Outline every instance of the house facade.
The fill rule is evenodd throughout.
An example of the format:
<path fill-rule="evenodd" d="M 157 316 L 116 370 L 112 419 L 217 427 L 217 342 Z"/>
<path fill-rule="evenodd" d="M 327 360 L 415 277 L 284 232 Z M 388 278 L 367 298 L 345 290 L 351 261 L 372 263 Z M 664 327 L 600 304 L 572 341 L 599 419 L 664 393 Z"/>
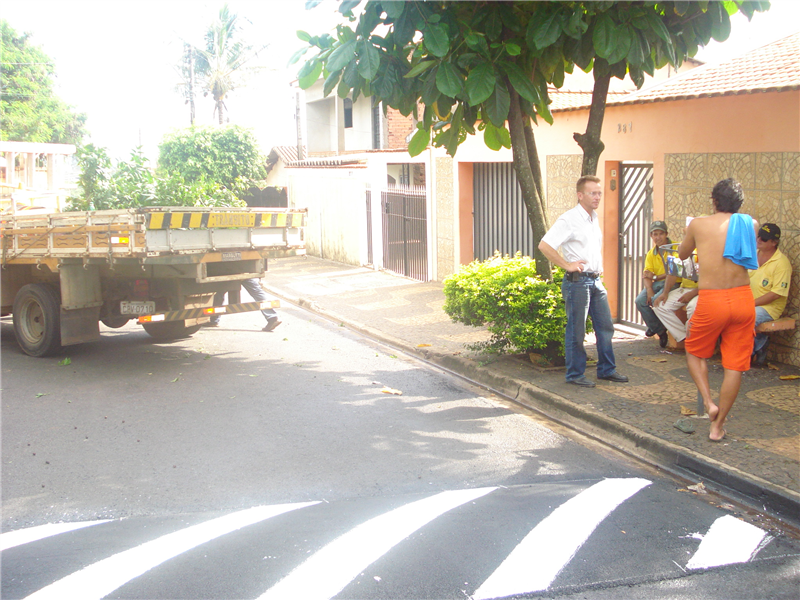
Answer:
<path fill-rule="evenodd" d="M 619 321 L 637 324 L 632 300 L 641 285 L 641 265 L 648 245 L 647 224 L 653 219 L 665 219 L 675 242 L 681 240 L 686 217 L 711 213 L 710 190 L 717 181 L 730 176 L 742 182 L 747 199 L 742 209 L 761 222 L 775 222 L 784 230 L 781 248 L 795 267 L 787 313 L 796 317 L 800 311 L 800 46 L 800 35 L 794 35 L 726 62 L 702 66 L 633 92 L 617 91 L 609 95 L 601 138 L 606 143 L 598 171 L 605 185 L 600 221 L 604 234 L 604 277 L 614 315 Z M 345 135 L 343 149 L 325 158 L 327 165 L 297 162 L 289 167 L 290 201 L 319 212 L 319 255 L 349 263 L 384 267 L 381 238 L 385 228 L 380 212 L 387 209 L 375 199 L 375 191 L 397 181 L 395 164 L 407 174 L 411 163 L 424 170 L 425 209 L 427 245 L 427 279 L 442 280 L 462 265 L 494 253 L 532 252 L 539 240 L 532 241 L 511 165 L 511 150 L 490 151 L 478 136 L 467 140 L 452 159 L 440 149 L 430 149 L 412 160 L 402 148 L 350 148 Z M 543 171 L 549 222 L 576 203 L 574 185 L 580 174 L 582 152 L 573 140 L 572 133 L 585 131 L 590 94 L 584 90 L 571 91 L 566 87 L 552 93 L 554 125 L 540 124 L 534 131 Z M 800 366 L 800 332 L 773 335 L 772 358 Z M 343 251 L 326 253 L 327 240 L 336 239 Z M 378 139 L 374 129 L 357 139 Z M 368 110 L 353 111 L 354 125 L 357 114 L 366 119 Z M 380 130 L 388 141 L 386 118 Z M 326 229 L 343 225 L 338 235 Z"/>

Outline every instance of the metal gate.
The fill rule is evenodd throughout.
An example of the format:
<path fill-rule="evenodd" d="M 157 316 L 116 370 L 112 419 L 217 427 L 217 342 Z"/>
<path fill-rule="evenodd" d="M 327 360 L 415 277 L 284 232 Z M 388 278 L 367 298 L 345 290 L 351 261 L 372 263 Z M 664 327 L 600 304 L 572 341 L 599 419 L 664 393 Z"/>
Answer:
<path fill-rule="evenodd" d="M 428 281 L 427 223 L 426 210 L 426 193 L 424 189 L 398 188 L 381 192 L 383 255 L 383 267 L 387 269 L 408 277 L 422 281 Z"/>
<path fill-rule="evenodd" d="M 514 255 L 518 251 L 527 256 L 533 256 L 535 245 L 526 207 L 511 163 L 475 163 L 473 167 L 473 203 L 474 207 L 473 230 L 473 259 L 484 260 L 498 251 L 502 254 Z"/>
<path fill-rule="evenodd" d="M 644 323 L 635 306 L 635 299 L 642 288 L 642 279 L 645 257 L 652 245 L 649 235 L 649 225 L 652 219 L 653 209 L 653 164 L 622 164 L 621 166 L 620 181 L 620 221 L 618 321 L 624 324 L 638 326 L 644 329 Z"/>

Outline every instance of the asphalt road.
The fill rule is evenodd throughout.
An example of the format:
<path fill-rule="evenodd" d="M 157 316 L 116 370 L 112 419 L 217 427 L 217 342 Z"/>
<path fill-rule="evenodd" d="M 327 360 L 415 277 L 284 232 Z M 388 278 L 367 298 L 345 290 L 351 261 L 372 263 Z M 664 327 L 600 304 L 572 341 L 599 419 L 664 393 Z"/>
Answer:
<path fill-rule="evenodd" d="M 670 479 L 436 370 L 300 309 L 282 308 L 283 326 L 264 334 L 259 313 L 225 316 L 222 326 L 173 343 L 156 343 L 136 325 L 105 331 L 101 342 L 67 349 L 62 356 L 34 360 L 18 351 L 9 321 L 2 321 L 2 598 L 56 598 L 327 598 L 484 598 L 524 594 L 574 598 L 795 598 L 800 580 L 800 544 L 791 532 L 726 500 L 692 492 L 686 482 Z M 60 522 L 74 530 L 55 533 Z"/>

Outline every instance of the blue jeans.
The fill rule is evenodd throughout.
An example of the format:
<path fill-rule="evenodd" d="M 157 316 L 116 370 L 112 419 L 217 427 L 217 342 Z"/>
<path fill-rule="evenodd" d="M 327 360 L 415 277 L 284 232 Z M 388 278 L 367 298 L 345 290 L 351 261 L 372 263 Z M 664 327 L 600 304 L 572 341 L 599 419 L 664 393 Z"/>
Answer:
<path fill-rule="evenodd" d="M 773 319 L 764 307 L 757 306 L 755 310 L 756 314 L 755 327 L 757 327 L 761 324 L 766 322 L 773 321 Z M 757 333 L 754 342 L 753 353 L 757 353 L 765 348 L 769 340 L 769 336 L 765 333 Z"/>
<path fill-rule="evenodd" d="M 240 282 L 245 289 L 256 302 L 265 301 L 269 298 L 261 286 L 259 279 L 253 278 Z M 213 306 L 223 306 L 226 292 L 215 292 Z M 271 318 L 277 318 L 277 313 L 271 308 L 260 310 L 268 323 Z M 220 323 L 220 315 L 213 315 L 210 320 L 213 323 Z"/>
<path fill-rule="evenodd" d="M 635 300 L 635 304 L 638 311 L 642 317 L 648 329 L 656 334 L 660 334 L 666 331 L 665 327 L 661 322 L 651 306 L 647 305 L 647 290 L 645 287 L 638 295 Z M 655 300 L 663 291 L 665 280 L 654 282 L 652 286 L 655 293 L 652 300 Z"/>
<path fill-rule="evenodd" d="M 607 297 L 607 293 L 600 280 L 582 276 L 575 282 L 569 280 L 566 275 L 562 283 L 562 294 L 566 305 L 567 323 L 565 338 L 566 381 L 571 381 L 584 376 L 586 365 L 586 352 L 584 346 L 587 316 L 591 317 L 596 337 L 598 354 L 597 377 L 605 377 L 614 373 L 616 368 L 612 345 L 614 329 Z"/>

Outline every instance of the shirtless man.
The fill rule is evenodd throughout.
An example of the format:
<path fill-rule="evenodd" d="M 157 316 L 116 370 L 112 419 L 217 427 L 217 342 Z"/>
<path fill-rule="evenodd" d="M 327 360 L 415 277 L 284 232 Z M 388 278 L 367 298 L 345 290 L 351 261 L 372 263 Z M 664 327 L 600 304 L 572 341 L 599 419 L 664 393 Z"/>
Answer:
<path fill-rule="evenodd" d="M 746 215 L 735 215 L 743 202 L 743 191 L 741 185 L 731 178 L 715 184 L 712 193 L 715 214 L 693 219 L 687 229 L 686 236 L 679 248 L 680 259 L 687 259 L 695 248 L 703 268 L 699 271 L 699 295 L 697 307 L 689 323 L 685 346 L 689 371 L 702 397 L 711 422 L 709 437 L 710 441 L 720 441 L 725 437 L 724 422 L 738 394 L 741 383 L 742 372 L 748 371 L 754 336 L 755 307 L 747 269 L 734 261 L 744 262 L 735 255 L 733 259 L 724 257 L 730 222 L 734 220 L 732 231 L 739 225 L 747 224 L 747 229 L 738 228 L 738 235 L 745 245 L 755 247 L 756 224 Z M 719 395 L 719 407 L 712 402 L 708 376 L 707 359 L 714 354 L 716 342 L 720 336 L 724 376 Z"/>

